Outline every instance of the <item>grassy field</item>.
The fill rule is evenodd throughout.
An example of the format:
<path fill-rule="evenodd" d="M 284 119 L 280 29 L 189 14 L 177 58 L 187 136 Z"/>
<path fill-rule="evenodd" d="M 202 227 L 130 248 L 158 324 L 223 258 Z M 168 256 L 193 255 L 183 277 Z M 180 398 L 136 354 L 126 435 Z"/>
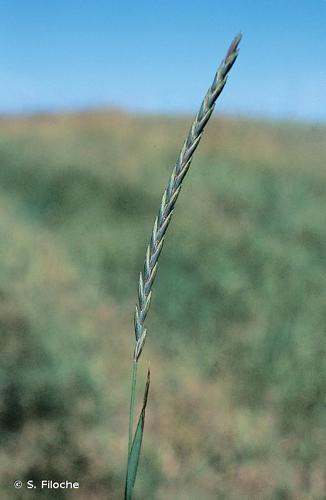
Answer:
<path fill-rule="evenodd" d="M 151 362 L 152 380 L 141 461 L 135 499 L 224 500 L 252 499 L 291 500 L 325 499 L 326 495 L 325 341 L 326 309 L 326 127 L 289 123 L 277 123 L 220 117 L 210 123 L 182 191 L 162 255 L 148 323 L 149 334 L 144 352 L 141 376 L 145 379 L 146 359 Z M 165 184 L 187 131 L 189 117 L 136 116 L 114 111 L 71 115 L 0 119 L 0 319 L 2 360 L 0 366 L 1 498 L 121 499 L 125 473 L 133 315 L 139 271 L 142 266 L 147 242 Z M 65 492 L 14 490 L 10 484 L 15 480 L 44 479 L 80 481 L 80 491 Z"/>

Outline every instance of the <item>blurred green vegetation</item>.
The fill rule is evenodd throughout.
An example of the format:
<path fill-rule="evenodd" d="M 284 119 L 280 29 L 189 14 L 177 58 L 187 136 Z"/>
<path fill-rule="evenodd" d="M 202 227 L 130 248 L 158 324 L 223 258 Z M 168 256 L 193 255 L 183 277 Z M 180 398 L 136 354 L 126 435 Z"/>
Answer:
<path fill-rule="evenodd" d="M 166 499 L 322 499 L 326 497 L 325 337 L 326 313 L 326 127 L 289 123 L 273 123 L 221 117 L 210 124 L 189 173 L 163 250 L 148 325 L 149 334 L 142 361 L 151 360 L 152 379 L 142 457 L 136 488 L 137 498 Z M 0 366 L 1 498 L 30 498 L 26 489 L 14 491 L 10 485 L 14 480 L 43 479 L 80 481 L 79 499 L 121 499 L 125 472 L 130 365 L 132 350 L 132 318 L 138 279 L 150 231 L 165 184 L 186 132 L 189 118 L 135 116 L 114 111 L 24 118 L 5 118 L 0 121 L 0 317 L 2 362 Z M 76 498 L 76 492 L 34 490 L 31 498 Z"/>

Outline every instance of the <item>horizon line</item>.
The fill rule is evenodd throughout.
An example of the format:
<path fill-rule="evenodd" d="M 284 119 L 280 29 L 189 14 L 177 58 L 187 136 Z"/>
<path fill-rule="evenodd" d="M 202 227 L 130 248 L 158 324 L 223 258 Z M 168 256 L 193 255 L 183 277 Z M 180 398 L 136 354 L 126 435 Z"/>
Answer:
<path fill-rule="evenodd" d="M 123 115 L 141 116 L 169 118 L 180 118 L 193 116 L 196 112 L 184 110 L 171 111 L 156 110 L 134 109 L 122 106 L 106 104 L 95 104 L 82 106 L 42 107 L 28 110 L 16 110 L 6 111 L 0 109 L 0 119 L 17 119 L 26 118 L 66 116 L 80 115 L 94 113 L 104 113 L 102 114 L 117 113 Z M 326 119 L 318 118 L 313 119 L 308 117 L 285 116 L 280 116 L 264 113 L 247 112 L 243 111 L 235 112 L 222 110 L 213 117 L 213 121 L 218 120 L 218 117 L 242 121 L 246 120 L 253 121 L 275 123 L 289 123 L 296 124 L 326 126 Z"/>

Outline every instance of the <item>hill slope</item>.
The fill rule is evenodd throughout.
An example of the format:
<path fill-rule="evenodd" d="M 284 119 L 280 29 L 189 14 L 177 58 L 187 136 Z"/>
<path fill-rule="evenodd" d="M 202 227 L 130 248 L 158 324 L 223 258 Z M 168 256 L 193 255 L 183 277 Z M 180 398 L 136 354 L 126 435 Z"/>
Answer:
<path fill-rule="evenodd" d="M 326 226 L 326 127 L 221 118 L 210 123 L 186 181 L 163 252 L 148 325 L 149 333 L 143 360 L 150 359 L 153 376 L 137 498 L 226 499 L 255 498 L 296 499 L 325 498 L 326 484 L 322 465 L 325 454 L 325 424 Z M 1 338 L 6 360 L 2 367 L 1 427 L 7 441 L 2 452 L 4 481 L 45 477 L 81 480 L 80 498 L 120 498 L 124 474 L 133 309 L 138 278 L 148 238 L 161 195 L 188 126 L 189 118 L 135 116 L 113 111 L 0 120 L 0 241 Z M 12 457 L 20 463 L 13 472 Z M 60 449 L 57 444 L 60 439 L 66 444 Z"/>

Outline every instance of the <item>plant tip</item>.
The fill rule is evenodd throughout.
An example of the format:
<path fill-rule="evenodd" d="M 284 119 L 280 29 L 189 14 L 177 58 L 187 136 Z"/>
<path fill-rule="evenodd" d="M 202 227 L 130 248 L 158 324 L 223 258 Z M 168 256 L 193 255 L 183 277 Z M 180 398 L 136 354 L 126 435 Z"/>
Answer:
<path fill-rule="evenodd" d="M 239 32 L 238 35 L 236 35 L 231 43 L 231 44 L 226 55 L 225 60 L 227 60 L 229 56 L 230 56 L 236 52 L 242 37 L 242 32 Z"/>

